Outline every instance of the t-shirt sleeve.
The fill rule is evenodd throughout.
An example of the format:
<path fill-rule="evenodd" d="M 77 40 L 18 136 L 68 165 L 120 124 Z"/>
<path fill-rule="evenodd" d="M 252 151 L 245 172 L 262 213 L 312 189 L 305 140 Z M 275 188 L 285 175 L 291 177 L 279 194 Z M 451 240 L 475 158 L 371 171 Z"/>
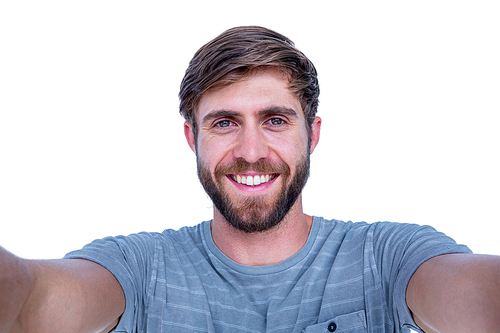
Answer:
<path fill-rule="evenodd" d="M 420 265 L 432 258 L 439 255 L 454 253 L 472 253 L 468 247 L 458 244 L 451 238 L 429 226 L 423 226 L 411 224 L 379 223 L 374 225 L 373 234 L 374 258 L 380 272 L 386 299 L 396 325 L 403 331 L 410 328 L 417 331 L 421 331 L 413 320 L 406 302 L 406 291 L 410 278 Z"/>
<path fill-rule="evenodd" d="M 96 240 L 79 250 L 68 253 L 64 258 L 67 259 L 86 259 L 95 262 L 109 270 L 113 274 L 120 284 L 124 292 L 126 300 L 126 308 L 124 313 L 121 317 L 120 322 L 113 332 L 135 332 L 137 323 L 143 322 L 141 317 L 144 313 L 144 307 L 146 291 L 147 286 L 145 281 L 149 281 L 149 277 L 153 274 L 152 262 L 155 255 L 155 239 L 154 234 L 146 233 L 141 233 L 128 236 L 109 237 L 102 239 Z"/>

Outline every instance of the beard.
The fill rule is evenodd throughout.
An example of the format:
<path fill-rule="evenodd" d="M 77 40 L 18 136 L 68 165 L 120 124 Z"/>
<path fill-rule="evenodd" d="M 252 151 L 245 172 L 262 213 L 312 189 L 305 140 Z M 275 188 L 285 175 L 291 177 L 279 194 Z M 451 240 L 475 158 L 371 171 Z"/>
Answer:
<path fill-rule="evenodd" d="M 229 224 L 238 230 L 248 233 L 263 232 L 278 226 L 288 213 L 301 193 L 309 177 L 310 157 L 309 151 L 296 163 L 296 173 L 290 181 L 290 168 L 285 163 L 273 164 L 264 160 L 251 164 L 243 160 L 239 160 L 228 166 L 217 166 L 215 170 L 215 182 L 213 179 L 209 169 L 197 158 L 198 176 L 202 185 L 216 207 Z M 277 196 L 270 198 L 266 196 L 245 197 L 238 200 L 232 199 L 226 190 L 223 182 L 227 175 L 247 172 L 250 168 L 257 173 L 278 174 L 282 179 L 282 185 Z"/>

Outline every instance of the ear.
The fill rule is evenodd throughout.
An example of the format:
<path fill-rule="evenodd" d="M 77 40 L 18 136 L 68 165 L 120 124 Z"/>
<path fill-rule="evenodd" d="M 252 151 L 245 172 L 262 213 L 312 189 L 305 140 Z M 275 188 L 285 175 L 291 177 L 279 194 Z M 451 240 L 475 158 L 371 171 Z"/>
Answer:
<path fill-rule="evenodd" d="M 315 118 L 311 126 L 312 132 L 311 142 L 310 153 L 312 154 L 319 141 L 320 135 L 321 125 L 321 121 L 322 121 L 320 117 L 315 117 Z"/>
<path fill-rule="evenodd" d="M 186 121 L 185 120 L 184 127 L 184 133 L 188 144 L 192 150 L 192 151 L 196 153 L 196 141 L 194 137 L 193 126 L 190 122 Z"/>

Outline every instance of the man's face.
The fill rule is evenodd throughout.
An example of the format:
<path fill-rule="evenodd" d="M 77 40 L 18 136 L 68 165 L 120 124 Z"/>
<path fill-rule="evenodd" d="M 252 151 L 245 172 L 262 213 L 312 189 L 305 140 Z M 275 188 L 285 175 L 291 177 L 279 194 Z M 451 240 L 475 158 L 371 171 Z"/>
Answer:
<path fill-rule="evenodd" d="M 255 232 L 269 230 L 280 223 L 292 207 L 300 195 L 309 175 L 309 157 L 310 149 L 315 147 L 319 133 L 319 117 L 313 125 L 313 135 L 311 147 L 309 147 L 305 119 L 300 102 L 288 88 L 289 81 L 284 74 L 277 70 L 260 70 L 229 86 L 207 92 L 202 96 L 197 110 L 198 128 L 197 143 L 192 134 L 190 124 L 186 123 L 185 131 L 188 141 L 197 154 L 198 174 L 204 188 L 211 198 L 216 208 L 227 221 L 235 228 L 246 232 Z"/>

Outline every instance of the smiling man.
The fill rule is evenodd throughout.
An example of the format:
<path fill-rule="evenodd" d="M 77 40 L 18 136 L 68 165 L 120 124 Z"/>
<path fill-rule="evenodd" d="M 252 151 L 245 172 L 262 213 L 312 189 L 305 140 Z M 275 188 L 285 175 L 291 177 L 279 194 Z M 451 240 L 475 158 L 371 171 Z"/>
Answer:
<path fill-rule="evenodd" d="M 201 48 L 191 61 L 181 86 L 180 111 L 185 118 L 184 133 L 189 145 L 196 155 L 200 181 L 215 205 L 213 218 L 193 227 L 97 240 L 61 260 L 45 261 L 27 261 L 0 250 L 0 332 L 154 332 L 406 332 L 410 329 L 429 332 L 500 332 L 500 262 L 498 257 L 473 255 L 469 249 L 430 227 L 396 223 L 351 223 L 305 215 L 302 206 L 302 191 L 309 175 L 309 157 L 319 142 L 322 119 L 316 116 L 319 89 L 315 67 L 286 37 L 262 27 L 241 27 L 228 30 Z"/>
<path fill-rule="evenodd" d="M 199 124 L 185 123 L 185 133 L 189 144 L 197 155 L 199 179 L 215 205 L 212 227 L 212 236 L 217 246 L 228 256 L 238 262 L 250 265 L 267 265 L 276 263 L 290 257 L 303 246 L 307 238 L 312 221 L 311 217 L 303 214 L 301 202 L 301 193 L 309 174 L 309 156 L 318 142 L 321 120 L 316 116 L 311 125 L 307 123 L 300 101 L 289 88 L 291 74 L 279 69 L 262 67 L 248 70 L 238 81 L 227 86 L 208 90 L 201 97 L 198 104 L 195 119 L 199 119 Z M 274 242 L 262 242 L 264 231 L 273 234 Z M 274 248 L 271 256 L 266 249 L 262 257 L 257 255 L 263 244 L 268 250 Z M 255 244 L 243 247 L 237 244 L 250 242 Z M 199 132 L 193 129 L 199 125 Z M 235 251 L 230 250 L 236 244 Z"/>

